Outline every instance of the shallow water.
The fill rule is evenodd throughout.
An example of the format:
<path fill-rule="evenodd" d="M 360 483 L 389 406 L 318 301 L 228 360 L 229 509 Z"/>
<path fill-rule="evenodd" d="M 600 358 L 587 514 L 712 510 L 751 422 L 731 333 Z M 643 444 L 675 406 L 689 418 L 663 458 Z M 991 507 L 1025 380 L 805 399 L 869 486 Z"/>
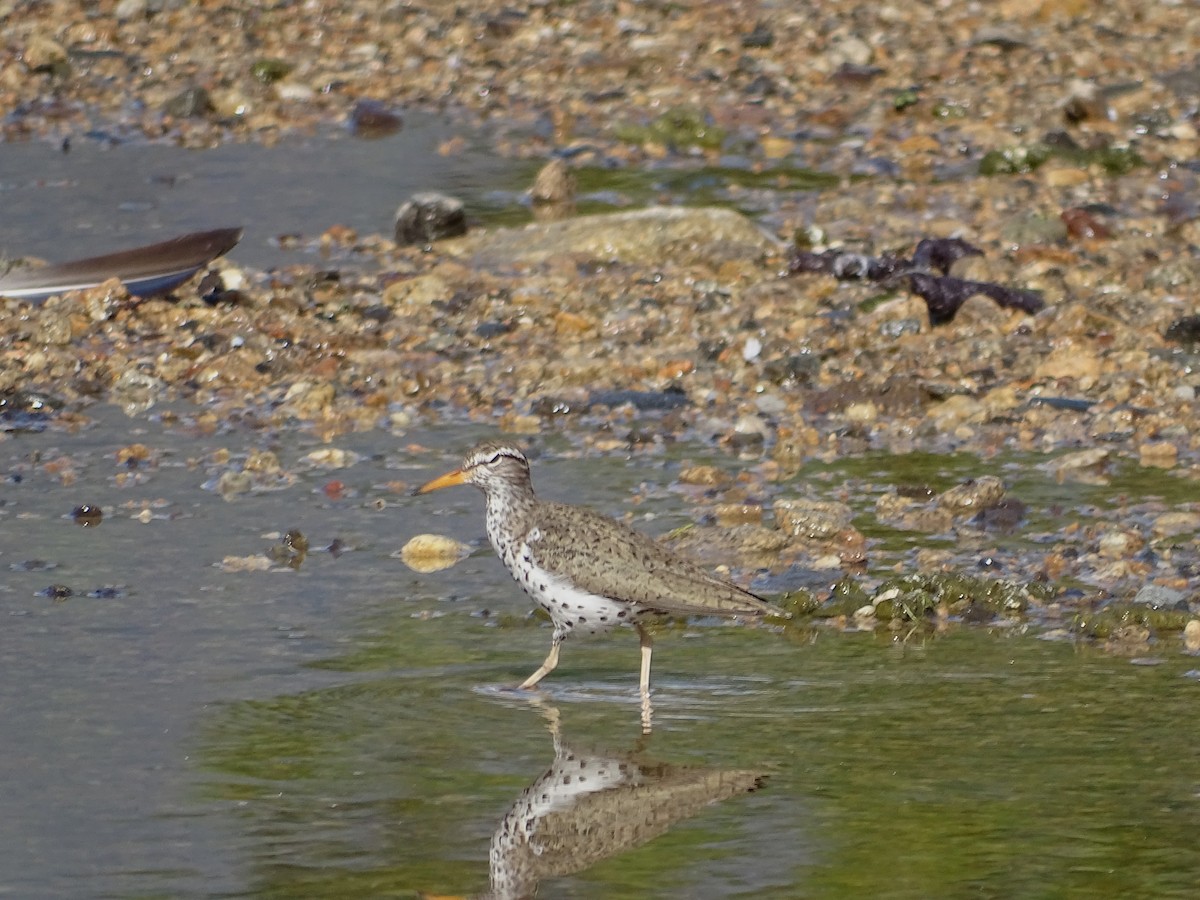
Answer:
<path fill-rule="evenodd" d="M 1189 839 L 1200 824 L 1200 762 L 1196 754 L 1194 658 L 1164 651 L 1151 666 L 1014 630 L 964 629 L 929 637 L 794 632 L 699 621 L 656 641 L 653 735 L 639 735 L 634 634 L 567 643 L 561 666 L 532 697 L 506 689 L 537 667 L 550 639 L 490 551 L 481 549 L 451 571 L 419 576 L 392 556 L 410 535 L 429 530 L 482 542 L 482 499 L 469 488 L 413 499 L 402 490 L 444 470 L 481 431 L 469 426 L 395 436 L 376 431 L 338 439 L 365 458 L 342 471 L 305 470 L 296 461 L 323 444 L 302 434 L 231 429 L 214 435 L 101 406 L 78 433 L 14 434 L 0 444 L 0 613 L 0 776 L 7 814 L 0 818 L 0 892 L 23 897 L 410 896 L 487 890 L 491 836 L 528 786 L 569 753 L 596 771 L 635 771 L 637 790 L 568 794 L 554 808 L 601 833 L 607 801 L 624 798 L 620 819 L 679 816 L 666 835 L 595 862 L 575 848 L 543 855 L 542 897 L 852 897 L 1191 896 L 1200 874 L 1200 854 Z M 548 454 L 534 465 L 541 493 L 621 514 L 634 509 L 637 527 L 659 534 L 688 520 L 688 505 L 669 491 L 677 460 Z M 210 487 L 231 458 L 270 448 L 297 480 L 282 489 L 223 497 Z M 297 569 L 225 571 L 221 560 L 263 553 L 288 529 L 300 529 L 313 548 Z M 767 775 L 763 788 L 663 810 L 663 787 L 687 784 L 692 796 L 739 773 Z M 152 462 L 132 470 L 115 455 L 134 440 L 150 447 Z M 84 502 L 105 510 L 99 527 L 80 528 L 69 513 Z M 37 594 L 53 583 L 75 592 L 59 602 Z M 322 489 L 335 478 L 346 486 L 343 500 Z M 320 551 L 337 538 L 350 549 L 337 555 Z M 833 477 L 812 471 L 818 496 Z M 411 455 L 410 442 L 436 449 Z"/>
<path fill-rule="evenodd" d="M 536 165 L 502 158 L 488 148 L 477 133 L 428 113 L 410 113 L 398 134 L 367 141 L 342 132 L 284 139 L 280 145 L 228 144 L 197 151 L 139 141 L 123 144 L 78 137 L 66 153 L 51 143 L 0 143 L 0 256 L 31 256 L 59 262 L 111 252 L 209 228 L 244 226 L 243 240 L 228 256 L 246 266 L 266 268 L 319 261 L 310 250 L 322 232 L 334 225 L 345 225 L 363 234 L 392 234 L 395 210 L 416 191 L 440 191 L 460 197 L 473 217 L 485 219 L 518 204 Z M 277 240 L 284 235 L 296 236 L 299 250 L 282 249 Z M 458 137 L 462 148 L 446 155 L 438 152 L 439 146 Z"/>

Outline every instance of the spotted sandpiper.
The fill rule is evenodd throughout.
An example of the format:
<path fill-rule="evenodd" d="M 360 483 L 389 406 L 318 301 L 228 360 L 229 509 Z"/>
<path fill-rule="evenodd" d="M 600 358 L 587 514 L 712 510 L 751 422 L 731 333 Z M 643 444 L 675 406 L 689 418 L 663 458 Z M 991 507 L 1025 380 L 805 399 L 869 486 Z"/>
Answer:
<path fill-rule="evenodd" d="M 533 491 L 528 460 L 521 450 L 509 444 L 486 441 L 473 448 L 456 469 L 419 487 L 416 495 L 461 484 L 473 484 L 484 492 L 486 499 L 486 530 L 492 546 L 518 583 L 551 618 L 554 628 L 551 650 L 543 663 L 519 688 L 530 689 L 557 667 L 561 642 L 572 633 L 599 634 L 625 622 L 637 628 L 641 643 L 640 685 L 646 724 L 652 644 L 645 622 L 663 616 L 721 615 L 759 617 L 778 611 L 753 594 L 714 576 L 695 564 L 676 555 L 651 538 L 588 508 L 540 500 Z"/>

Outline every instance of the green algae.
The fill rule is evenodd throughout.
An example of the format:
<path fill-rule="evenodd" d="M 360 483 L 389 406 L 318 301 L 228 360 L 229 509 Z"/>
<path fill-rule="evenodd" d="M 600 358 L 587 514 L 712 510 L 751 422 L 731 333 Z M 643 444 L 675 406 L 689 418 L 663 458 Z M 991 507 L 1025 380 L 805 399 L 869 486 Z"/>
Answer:
<path fill-rule="evenodd" d="M 1083 167 L 1097 165 L 1109 176 L 1119 176 L 1145 165 L 1145 161 L 1133 148 L 1112 146 L 1092 149 L 1060 146 L 1039 142 L 1023 145 L 1015 145 L 991 150 L 984 154 L 979 164 L 979 174 L 984 176 L 1026 174 L 1035 171 L 1051 159 L 1057 159 Z"/>
<path fill-rule="evenodd" d="M 1149 629 L 1153 634 L 1176 633 L 1182 632 L 1187 622 L 1196 617 L 1188 609 L 1157 609 L 1148 605 L 1126 602 L 1115 602 L 1095 611 L 1078 612 L 1072 619 L 1073 630 L 1082 636 L 1100 640 L 1105 640 L 1115 636 L 1123 629 L 1133 626 Z"/>
<path fill-rule="evenodd" d="M 625 122 L 614 125 L 614 133 L 619 140 L 632 144 L 658 144 L 677 149 L 697 148 L 714 149 L 721 146 L 727 135 L 726 130 L 712 123 L 711 117 L 700 108 L 690 105 L 679 105 L 669 109 L 647 124 L 640 124 Z"/>
<path fill-rule="evenodd" d="M 951 616 L 976 619 L 1023 615 L 1033 604 L 1041 604 L 1049 596 L 1049 589 L 1039 585 L 1027 585 L 1005 580 L 979 577 L 959 572 L 906 575 L 884 582 L 875 594 L 875 616 L 882 622 L 893 620 L 921 622 L 942 609 Z"/>

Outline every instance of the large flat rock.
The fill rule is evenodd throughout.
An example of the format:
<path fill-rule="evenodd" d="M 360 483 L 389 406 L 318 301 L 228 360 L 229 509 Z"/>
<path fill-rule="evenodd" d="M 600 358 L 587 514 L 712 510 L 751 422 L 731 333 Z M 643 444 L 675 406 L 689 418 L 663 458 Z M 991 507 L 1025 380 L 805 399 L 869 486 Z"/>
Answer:
<path fill-rule="evenodd" d="M 628 264 L 656 264 L 668 259 L 685 265 L 700 262 L 718 264 L 730 259 L 756 258 L 783 249 L 783 243 L 749 219 L 733 210 L 720 208 L 654 207 L 628 212 L 600 214 L 478 233 L 438 243 L 438 249 L 483 268 L 533 265 L 565 257 L 617 261 Z"/>

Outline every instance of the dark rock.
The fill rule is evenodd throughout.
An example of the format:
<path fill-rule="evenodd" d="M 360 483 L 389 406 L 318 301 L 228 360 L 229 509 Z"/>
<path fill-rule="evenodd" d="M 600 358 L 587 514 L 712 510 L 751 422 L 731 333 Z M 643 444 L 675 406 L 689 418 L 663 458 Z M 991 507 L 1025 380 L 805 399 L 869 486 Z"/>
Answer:
<path fill-rule="evenodd" d="M 975 45 L 988 45 L 997 47 L 1005 51 L 1011 51 L 1028 45 L 1028 41 L 1022 35 L 1002 26 L 986 26 L 976 33 L 970 42 Z"/>
<path fill-rule="evenodd" d="M 44 430 L 55 413 L 63 407 L 62 401 L 40 392 L 15 389 L 0 393 L 0 431 L 19 432 L 39 432 Z"/>
<path fill-rule="evenodd" d="M 394 314 L 389 306 L 382 304 L 374 304 L 363 309 L 360 313 L 361 317 L 366 320 L 382 323 L 390 320 Z"/>
<path fill-rule="evenodd" d="M 992 621 L 996 617 L 995 613 L 984 604 L 971 604 L 962 612 L 961 617 L 962 621 L 969 624 L 982 624 Z"/>
<path fill-rule="evenodd" d="M 765 443 L 765 435 L 759 431 L 747 432 L 735 431 L 728 435 L 728 443 L 731 448 L 738 451 L 745 450 L 757 450 L 763 447 Z"/>
<path fill-rule="evenodd" d="M 1085 398 L 1076 398 L 1045 396 L 1029 397 L 1028 406 L 1044 405 L 1054 409 L 1077 412 L 1087 412 L 1096 402 Z"/>
<path fill-rule="evenodd" d="M 1027 510 L 1027 504 L 1015 498 L 1007 497 L 997 504 L 982 511 L 971 520 L 972 524 L 990 531 L 1010 532 L 1014 531 L 1024 518 Z"/>
<path fill-rule="evenodd" d="M 771 360 L 763 365 L 763 374 L 766 379 L 777 385 L 790 384 L 810 385 L 819 371 L 821 363 L 819 358 L 815 354 L 802 353 L 792 355 L 782 359 Z"/>
<path fill-rule="evenodd" d="M 264 84 L 272 84 L 281 80 L 292 71 L 293 66 L 283 60 L 275 58 L 264 58 L 258 60 L 251 65 L 251 75 Z"/>
<path fill-rule="evenodd" d="M 385 104 L 379 101 L 368 99 L 361 99 L 354 105 L 349 118 L 349 128 L 353 135 L 368 139 L 381 138 L 395 133 L 402 128 L 403 122 L 401 116 Z"/>
<path fill-rule="evenodd" d="M 594 391 L 589 397 L 589 405 L 599 405 L 611 407 L 617 407 L 629 404 L 642 411 L 670 410 L 689 404 L 686 392 L 679 388 L 669 388 L 663 391 L 611 390 Z"/>
<path fill-rule="evenodd" d="M 414 195 L 397 210 L 395 221 L 395 242 L 402 245 L 425 244 L 441 239 L 463 235 L 467 230 L 465 211 L 462 200 L 436 192 L 423 192 Z"/>
<path fill-rule="evenodd" d="M 1047 133 L 1042 137 L 1042 143 L 1054 150 L 1061 152 L 1070 153 L 1082 152 L 1083 149 L 1070 133 L 1060 130 L 1056 130 Z"/>
<path fill-rule="evenodd" d="M 1193 344 L 1200 343 L 1200 315 L 1193 315 L 1179 318 L 1170 324 L 1164 333 L 1164 339 L 1181 344 Z"/>
<path fill-rule="evenodd" d="M 1060 217 L 1067 229 L 1068 235 L 1074 239 L 1107 239 L 1112 237 L 1112 232 L 1091 210 L 1080 207 L 1072 207 L 1061 212 Z"/>
<path fill-rule="evenodd" d="M 186 89 L 175 96 L 164 105 L 164 113 L 177 118 L 195 118 L 202 117 L 213 111 L 214 108 L 208 91 L 201 87 L 192 87 Z"/>
<path fill-rule="evenodd" d="M 1185 595 L 1182 591 L 1159 585 L 1150 584 L 1142 587 L 1132 599 L 1132 603 L 1148 606 L 1155 609 L 1181 610 L 1185 612 L 1188 608 Z"/>
<path fill-rule="evenodd" d="M 831 75 L 832 80 L 838 83 L 850 85 L 866 85 L 885 72 L 883 68 L 871 65 L 862 65 L 844 61 Z"/>
<path fill-rule="evenodd" d="M 484 17 L 484 32 L 488 37 L 496 39 L 506 39 L 512 37 L 527 20 L 528 16 L 525 12 L 515 9 L 507 8 L 494 15 Z"/>
<path fill-rule="evenodd" d="M 489 322 L 482 322 L 475 327 L 474 331 L 477 336 L 488 339 L 509 333 L 513 330 L 515 326 L 512 322 L 503 322 L 491 321 Z"/>
<path fill-rule="evenodd" d="M 752 31 L 742 36 L 742 46 L 747 49 L 760 48 L 770 48 L 774 42 L 774 37 L 772 29 L 763 22 L 758 22 Z"/>
<path fill-rule="evenodd" d="M 764 97 L 776 95 L 778 91 L 777 85 L 770 77 L 763 74 L 759 74 L 745 86 L 744 93 L 750 97 Z"/>
<path fill-rule="evenodd" d="M 74 509 L 72 513 L 72 517 L 75 523 L 82 527 L 93 527 L 100 524 L 103 517 L 103 513 L 100 507 L 88 504 L 84 504 Z"/>

